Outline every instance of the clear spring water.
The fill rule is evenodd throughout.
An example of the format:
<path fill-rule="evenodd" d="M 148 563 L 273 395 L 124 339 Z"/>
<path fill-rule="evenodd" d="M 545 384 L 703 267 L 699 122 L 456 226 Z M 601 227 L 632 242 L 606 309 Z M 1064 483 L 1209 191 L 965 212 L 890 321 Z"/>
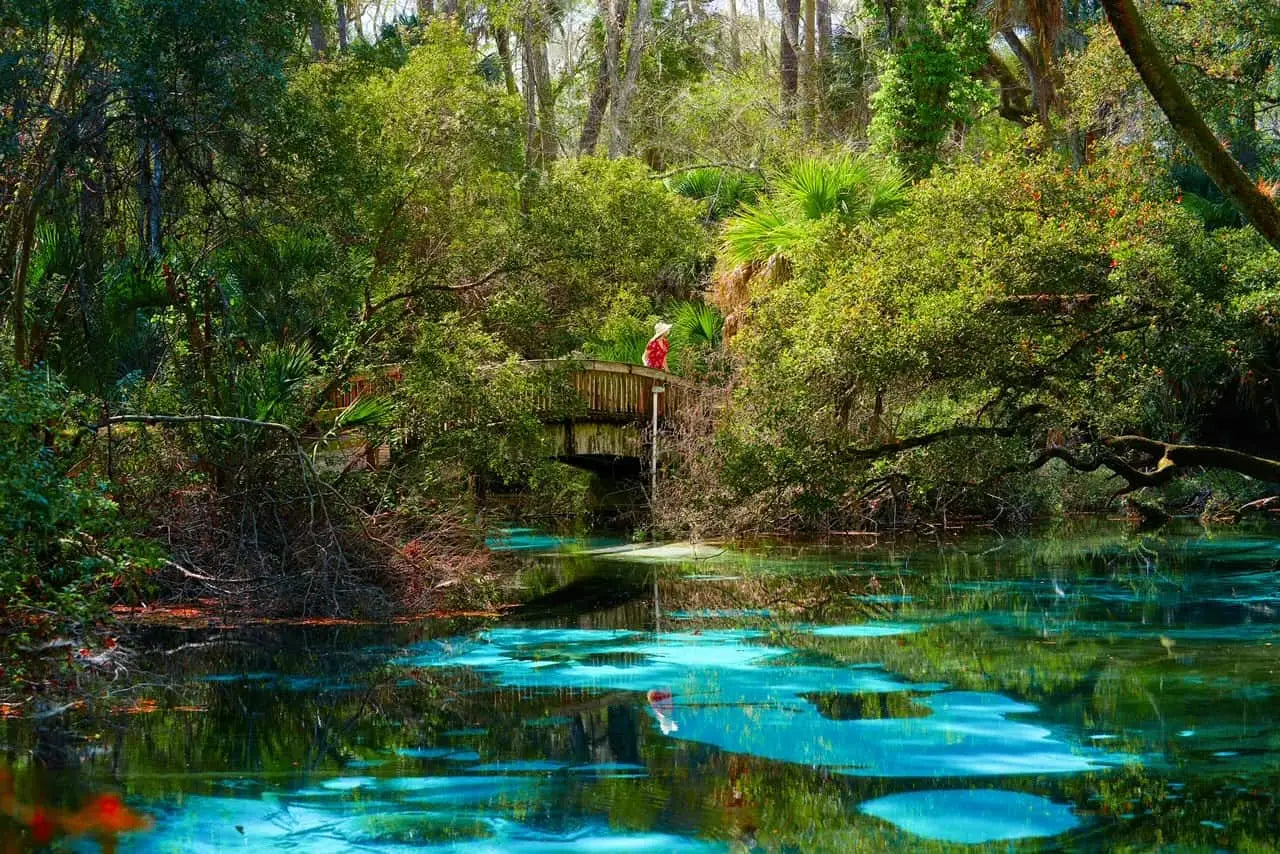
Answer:
<path fill-rule="evenodd" d="M 155 829 L 130 839 L 125 851 L 334 851 L 880 851 L 981 844 L 997 849 L 1266 849 L 1280 843 L 1280 567 L 1280 539 L 1268 533 L 1186 531 L 1155 536 L 1091 527 L 1024 539 L 980 537 L 890 545 L 616 548 L 516 530 L 495 535 L 489 546 L 522 555 L 521 595 L 529 604 L 508 618 L 380 627 L 256 627 L 154 632 L 147 658 L 164 676 L 149 686 L 121 686 L 121 712 L 70 721 L 70 732 L 37 734 L 28 721 L 5 721 L 9 750 L 19 768 L 50 737 L 72 741 L 82 762 L 31 784 L 61 791 L 114 789 L 155 819 Z M 140 696 L 155 700 L 155 710 L 138 713 Z"/>

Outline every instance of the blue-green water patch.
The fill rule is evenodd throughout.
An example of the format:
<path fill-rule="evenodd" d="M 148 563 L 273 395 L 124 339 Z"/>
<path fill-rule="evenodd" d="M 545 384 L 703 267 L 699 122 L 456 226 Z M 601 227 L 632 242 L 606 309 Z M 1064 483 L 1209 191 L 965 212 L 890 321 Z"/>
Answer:
<path fill-rule="evenodd" d="M 1000 841 L 1057 836 L 1079 827 L 1081 823 L 1070 807 L 1042 797 L 1011 791 L 979 789 L 975 790 L 941 790 L 893 794 L 864 803 L 859 808 L 864 812 L 889 822 L 913 835 L 936 841 L 965 844 L 980 844 Z"/>

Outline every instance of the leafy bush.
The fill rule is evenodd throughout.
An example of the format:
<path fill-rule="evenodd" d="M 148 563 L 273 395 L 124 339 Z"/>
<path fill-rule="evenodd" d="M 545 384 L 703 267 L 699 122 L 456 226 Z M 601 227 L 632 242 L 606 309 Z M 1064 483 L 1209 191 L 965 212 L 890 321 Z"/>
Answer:
<path fill-rule="evenodd" d="M 11 641 L 60 629 L 62 624 L 88 619 L 100 614 L 111 590 L 136 586 L 159 561 L 158 548 L 127 536 L 127 526 L 104 484 L 74 472 L 73 453 L 85 437 L 77 401 L 60 382 L 39 372 L 5 368 L 0 369 L 0 589 L 2 621 Z"/>

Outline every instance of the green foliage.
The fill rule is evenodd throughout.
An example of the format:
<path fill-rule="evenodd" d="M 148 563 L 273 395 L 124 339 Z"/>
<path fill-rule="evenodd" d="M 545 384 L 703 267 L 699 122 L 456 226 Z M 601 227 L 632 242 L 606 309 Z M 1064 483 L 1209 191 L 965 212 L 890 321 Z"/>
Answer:
<path fill-rule="evenodd" d="M 775 255 L 789 256 L 817 234 L 820 224 L 829 217 L 846 225 L 881 218 L 901 207 L 906 201 L 908 187 L 902 175 L 895 169 L 865 156 L 857 158 L 844 155 L 827 159 L 806 158 L 794 162 L 774 178 L 769 194 L 761 203 L 744 205 L 740 214 L 727 221 L 723 233 L 722 259 L 732 264 L 763 262 Z"/>
<path fill-rule="evenodd" d="M 880 87 L 873 98 L 874 117 L 869 130 L 878 150 L 887 154 L 911 176 L 926 176 L 937 161 L 944 141 L 956 126 L 970 120 L 993 103 L 991 93 L 976 77 L 986 60 L 988 33 L 986 22 L 974 13 L 974 0 L 933 0 L 926 5 L 926 24 L 917 28 L 904 46 L 889 55 L 880 77 Z"/>
<path fill-rule="evenodd" d="M 135 590 L 145 582 L 146 572 L 158 565 L 158 548 L 132 538 L 105 484 L 87 475 L 72 474 L 76 448 L 84 439 L 82 402 L 43 372 L 0 368 L 0 596 L 3 600 L 3 620 L 9 633 L 3 640 L 4 647 L 30 636 L 59 631 L 68 623 L 100 617 L 111 595 Z"/>
<path fill-rule="evenodd" d="M 667 185 L 672 191 L 684 197 L 701 201 L 706 204 L 706 219 L 719 220 L 733 213 L 742 205 L 754 201 L 762 189 L 762 182 L 755 174 L 729 171 L 716 167 L 704 167 L 685 171 L 675 178 L 667 179 Z"/>
<path fill-rule="evenodd" d="M 650 300 L 685 295 L 695 288 L 708 248 L 708 238 L 699 221 L 700 204 L 673 193 L 638 161 L 583 158 L 558 163 L 545 180 L 528 193 L 529 214 L 521 231 L 521 262 L 486 308 L 488 324 L 520 353 L 531 357 L 562 355 L 599 332 L 615 298 Z"/>
<path fill-rule="evenodd" d="M 698 347 L 716 347 L 722 342 L 724 326 L 724 316 L 713 306 L 707 303 L 687 301 L 677 304 L 672 314 L 672 329 L 670 334 L 674 344 Z"/>
<path fill-rule="evenodd" d="M 1223 230 L 1211 238 L 1149 161 L 1132 151 L 1126 158 L 1081 171 L 1062 170 L 1054 162 L 996 158 L 917 185 L 907 207 L 879 232 L 858 231 L 807 246 L 796 258 L 796 276 L 788 286 L 756 294 L 758 305 L 737 345 L 745 358 L 743 383 L 717 443 L 738 501 L 781 490 L 788 510 L 813 523 L 851 513 L 862 485 L 889 476 L 899 478 L 918 506 L 942 492 L 954 495 L 1030 458 L 1048 442 L 1087 448 L 1097 437 L 1129 432 L 1175 436 L 1221 429 L 1206 417 L 1250 377 L 1260 396 L 1248 404 L 1249 420 L 1266 422 L 1271 391 L 1259 367 L 1274 357 L 1269 291 L 1276 276 L 1269 252 L 1245 232 Z M 1005 432 L 957 436 L 906 453 L 862 456 L 858 450 L 959 425 L 998 426 Z"/>

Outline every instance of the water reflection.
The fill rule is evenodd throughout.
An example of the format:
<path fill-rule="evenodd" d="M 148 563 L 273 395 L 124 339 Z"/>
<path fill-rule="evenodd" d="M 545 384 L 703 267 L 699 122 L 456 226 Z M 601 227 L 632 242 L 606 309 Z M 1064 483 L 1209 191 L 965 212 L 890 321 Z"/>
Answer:
<path fill-rule="evenodd" d="M 1037 707 L 995 694 L 948 691 L 939 683 L 912 684 L 874 665 L 840 667 L 778 663 L 793 650 L 764 643 L 760 632 L 735 630 L 656 634 L 574 629 L 495 629 L 476 636 L 427 642 L 397 662 L 403 666 L 464 668 L 491 674 L 497 684 L 522 688 L 630 691 L 649 697 L 648 710 L 664 734 L 774 760 L 833 768 L 843 774 L 882 777 L 971 777 L 1082 772 L 1117 764 L 1130 758 L 1068 741 L 1045 727 L 1010 718 L 1035 713 Z M 915 713 L 831 716 L 813 695 L 859 698 L 916 694 Z M 820 637 L 880 637 L 912 631 L 912 627 L 867 625 L 812 630 Z"/>
<path fill-rule="evenodd" d="M 281 850 L 719 850 L 882 851 L 954 844 L 1149 850 L 1174 841 L 1190 849 L 1267 849 L 1280 822 L 1280 691 L 1275 691 L 1280 602 L 1279 547 L 1272 536 L 1209 538 L 1200 532 L 1156 538 L 1100 529 L 1066 536 L 845 548 L 787 544 L 737 548 L 610 549 L 532 531 L 508 531 L 497 544 L 526 556 L 519 587 L 503 595 L 531 603 L 503 621 L 343 628 L 262 627 L 168 630 L 138 643 L 141 685 L 122 697 L 68 716 L 58 740 L 26 721 L 0 721 L 22 787 L 51 801 L 110 789 L 157 818 L 156 829 L 128 849 L 146 851 Z M 41 773 L 56 742 L 70 760 Z"/>

